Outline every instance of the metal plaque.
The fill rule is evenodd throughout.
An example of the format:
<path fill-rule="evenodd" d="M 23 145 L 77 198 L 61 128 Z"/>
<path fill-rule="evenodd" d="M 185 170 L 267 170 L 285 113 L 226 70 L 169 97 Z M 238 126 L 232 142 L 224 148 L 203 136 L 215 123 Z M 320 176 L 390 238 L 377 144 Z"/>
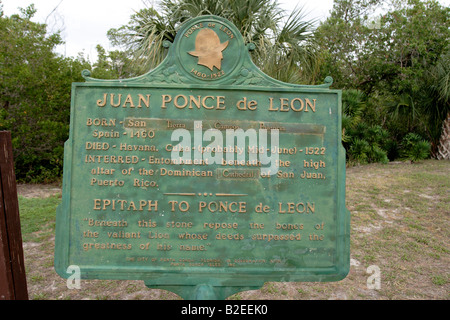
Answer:
<path fill-rule="evenodd" d="M 345 207 L 345 151 L 341 143 L 341 91 L 330 89 L 331 79 L 318 86 L 305 86 L 282 83 L 264 74 L 252 63 L 249 52 L 253 45 L 246 45 L 236 27 L 228 21 L 215 16 L 205 16 L 187 21 L 179 31 L 174 42 L 169 44 L 168 56 L 159 67 L 140 77 L 123 80 L 96 80 L 84 71 L 85 83 L 73 83 L 72 95 L 70 137 L 65 146 L 63 200 L 57 211 L 55 269 L 64 278 L 71 277 L 70 266 L 78 267 L 82 279 L 112 279 L 143 280 L 148 287 L 168 289 L 186 298 L 224 298 L 236 292 L 260 287 L 267 281 L 339 281 L 349 272 L 349 213 Z"/>

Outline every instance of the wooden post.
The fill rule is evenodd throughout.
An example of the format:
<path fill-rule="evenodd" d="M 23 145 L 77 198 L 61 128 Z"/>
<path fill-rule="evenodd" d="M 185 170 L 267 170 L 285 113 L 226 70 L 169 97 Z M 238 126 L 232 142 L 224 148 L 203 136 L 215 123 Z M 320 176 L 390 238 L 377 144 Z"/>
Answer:
<path fill-rule="evenodd" d="M 18 202 L 11 138 L 11 132 L 0 131 L 0 136 L 0 300 L 28 300 L 28 294 L 24 261 Z"/>

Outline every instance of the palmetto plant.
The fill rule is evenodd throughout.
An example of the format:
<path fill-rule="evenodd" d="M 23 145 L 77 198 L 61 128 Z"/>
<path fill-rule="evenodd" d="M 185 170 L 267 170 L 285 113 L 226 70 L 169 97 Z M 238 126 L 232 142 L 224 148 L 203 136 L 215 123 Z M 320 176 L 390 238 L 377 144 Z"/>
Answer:
<path fill-rule="evenodd" d="M 254 43 L 256 48 L 252 54 L 253 61 L 265 73 L 281 81 L 295 83 L 310 83 L 314 80 L 317 59 L 312 42 L 312 29 L 315 21 L 305 20 L 305 16 L 300 8 L 295 9 L 288 17 L 275 0 L 161 0 L 159 9 L 150 6 L 133 15 L 129 24 L 117 29 L 110 30 L 109 37 L 114 45 L 124 44 L 127 50 L 134 53 L 134 59 L 138 65 L 143 66 L 148 70 L 156 67 L 162 62 L 167 53 L 163 45 L 164 41 L 173 41 L 181 24 L 191 18 L 203 15 L 216 15 L 228 19 L 239 29 L 246 43 Z"/>
<path fill-rule="evenodd" d="M 367 107 L 366 101 L 367 97 L 362 91 L 351 89 L 349 90 L 344 90 L 342 95 L 343 115 L 342 119 L 343 135 L 343 144 L 347 151 L 348 158 L 351 163 L 357 163 L 361 164 L 375 162 L 380 162 L 384 163 L 388 162 L 388 152 L 390 140 L 388 131 L 377 125 L 368 125 L 364 120 L 364 114 Z"/>
<path fill-rule="evenodd" d="M 409 133 L 403 138 L 402 143 L 402 153 L 403 157 L 407 158 L 414 162 L 416 162 L 428 158 L 431 150 L 431 144 L 427 141 L 423 140 L 421 136 L 415 133 Z"/>

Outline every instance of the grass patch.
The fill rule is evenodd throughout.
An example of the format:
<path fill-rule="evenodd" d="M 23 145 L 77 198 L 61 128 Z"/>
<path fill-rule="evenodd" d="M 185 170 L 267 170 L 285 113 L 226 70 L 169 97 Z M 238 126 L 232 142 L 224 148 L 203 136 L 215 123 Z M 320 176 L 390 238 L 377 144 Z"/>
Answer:
<path fill-rule="evenodd" d="M 450 264 L 448 239 L 450 235 L 449 218 L 450 162 L 430 160 L 415 164 L 368 165 L 349 169 L 347 175 L 347 206 L 352 215 L 351 234 L 351 255 L 361 263 L 362 268 L 355 267 L 360 273 L 355 275 L 355 280 L 362 283 L 366 277 L 363 270 L 370 265 L 378 265 L 381 271 L 382 289 L 376 293 L 385 299 L 415 299 L 419 297 L 425 299 L 448 298 L 448 278 L 442 275 L 442 270 Z M 358 285 L 353 282 L 348 288 L 354 288 Z M 371 298 L 364 294 L 357 293 L 357 296 Z M 431 287 L 426 288 L 423 283 L 429 283 Z"/>
<path fill-rule="evenodd" d="M 24 241 L 29 241 L 34 238 L 42 239 L 53 233 L 55 229 L 56 209 L 61 202 L 61 197 L 56 196 L 45 198 L 25 198 L 19 195 L 19 204 L 22 236 Z M 39 232 L 39 236 L 33 236 L 33 233 L 36 233 Z"/>
<path fill-rule="evenodd" d="M 440 286 L 444 285 L 448 283 L 448 277 L 446 276 L 441 275 L 437 275 L 432 277 L 432 283 L 436 285 Z"/>

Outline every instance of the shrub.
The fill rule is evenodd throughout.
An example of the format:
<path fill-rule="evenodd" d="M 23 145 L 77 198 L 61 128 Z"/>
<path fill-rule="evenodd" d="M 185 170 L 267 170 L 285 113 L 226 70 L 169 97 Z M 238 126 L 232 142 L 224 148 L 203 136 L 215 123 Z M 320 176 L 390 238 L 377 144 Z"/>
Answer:
<path fill-rule="evenodd" d="M 401 156 L 414 162 L 420 161 L 426 159 L 430 156 L 431 150 L 431 144 L 427 141 L 426 141 L 419 135 L 415 133 L 409 133 L 402 139 L 401 150 Z"/>
<path fill-rule="evenodd" d="M 350 161 L 355 163 L 364 164 L 368 163 L 368 155 L 367 155 L 370 151 L 370 147 L 369 143 L 365 140 L 357 138 L 356 138 L 352 140 L 351 145 L 348 151 L 348 156 Z"/>
<path fill-rule="evenodd" d="M 36 11 L 32 5 L 26 9 L 21 9 L 22 15 L 3 16 L 0 11 L 0 130 L 6 130 L 11 132 L 15 163 L 16 177 L 18 181 L 33 182 L 48 182 L 59 180 L 62 174 L 64 143 L 69 135 L 70 109 L 70 95 L 71 83 L 82 81 L 81 70 L 88 68 L 86 61 L 80 59 L 64 58 L 54 53 L 54 48 L 63 42 L 59 34 L 49 34 L 45 25 L 30 21 Z"/>

